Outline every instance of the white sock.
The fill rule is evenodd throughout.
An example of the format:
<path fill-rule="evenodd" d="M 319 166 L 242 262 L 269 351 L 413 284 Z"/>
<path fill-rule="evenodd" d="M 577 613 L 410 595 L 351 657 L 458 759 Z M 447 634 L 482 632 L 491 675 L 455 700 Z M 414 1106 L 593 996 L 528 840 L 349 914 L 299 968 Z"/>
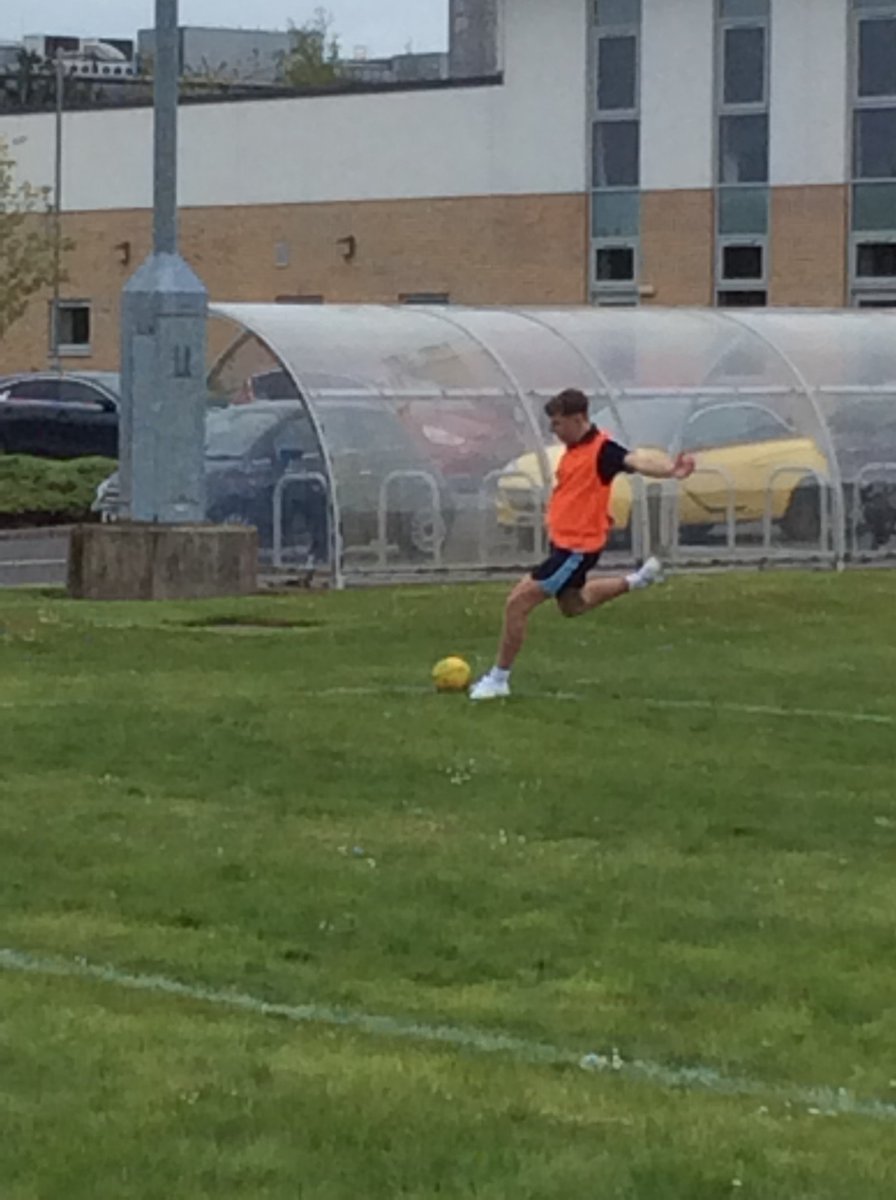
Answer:
<path fill-rule="evenodd" d="M 493 681 L 497 683 L 507 683 L 509 680 L 511 672 L 509 669 L 504 669 L 494 666 L 489 673 Z"/>
<path fill-rule="evenodd" d="M 649 586 L 651 581 L 643 577 L 639 571 L 626 576 L 626 581 L 630 590 L 638 590 L 643 589 Z"/>

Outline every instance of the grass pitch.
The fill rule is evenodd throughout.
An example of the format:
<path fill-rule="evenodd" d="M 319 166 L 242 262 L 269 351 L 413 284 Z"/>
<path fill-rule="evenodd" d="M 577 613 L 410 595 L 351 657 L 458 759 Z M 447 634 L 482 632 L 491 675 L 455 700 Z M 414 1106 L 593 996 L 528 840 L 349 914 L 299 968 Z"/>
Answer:
<path fill-rule="evenodd" d="M 893 915 L 896 904 L 896 576 L 874 573 L 682 578 L 572 623 L 539 611 L 510 702 L 478 707 L 428 690 L 429 665 L 447 653 L 489 666 L 505 589 L 492 587 L 376 591 L 180 605 L 82 605 L 40 593 L 0 594 L 0 946 L 37 964 L 36 973 L 0 968 L 0 1195 L 6 1200 L 462 1198 L 670 1200 L 892 1200 L 896 1105 Z M 275 1005 L 311 1007 L 301 1023 L 222 1002 L 233 991 Z M 615 1054 L 620 1070 L 582 1071 L 581 1056 Z M 77 972 L 84 963 L 113 969 L 109 978 L 47 973 L 47 965 Z M 163 977 L 212 996 L 170 995 L 148 978 Z M 837 1116 L 811 1097 L 844 1088 Z M 430 1040 L 441 1026 L 468 1031 L 460 1044 Z M 549 1046 L 557 1061 L 529 1062 L 528 1046 Z M 488 1039 L 507 1035 L 518 1049 L 483 1052 Z M 122 975 L 140 976 L 148 991 L 120 986 Z"/>

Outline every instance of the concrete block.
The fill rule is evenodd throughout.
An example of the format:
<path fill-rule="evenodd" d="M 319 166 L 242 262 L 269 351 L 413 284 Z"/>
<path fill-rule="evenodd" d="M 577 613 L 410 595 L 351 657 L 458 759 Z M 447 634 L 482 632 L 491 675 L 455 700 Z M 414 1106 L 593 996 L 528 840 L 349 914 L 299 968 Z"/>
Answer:
<path fill-rule="evenodd" d="M 124 522 L 77 526 L 72 531 L 68 573 L 68 591 L 71 598 L 91 600 L 152 600 L 205 598 L 254 594 L 258 581 L 258 531 L 245 526 L 169 525 Z"/>

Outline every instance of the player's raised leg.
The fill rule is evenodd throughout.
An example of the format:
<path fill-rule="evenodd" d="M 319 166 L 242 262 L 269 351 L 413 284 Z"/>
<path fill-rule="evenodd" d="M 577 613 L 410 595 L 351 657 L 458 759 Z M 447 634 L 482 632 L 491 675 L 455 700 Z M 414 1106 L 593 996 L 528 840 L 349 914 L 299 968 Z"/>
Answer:
<path fill-rule="evenodd" d="M 658 558 L 652 557 L 646 561 L 639 570 L 626 576 L 613 576 L 589 580 L 580 588 L 567 590 L 557 596 L 557 604 L 563 614 L 568 617 L 578 617 L 636 590 L 641 590 L 663 580 L 662 566 Z"/>

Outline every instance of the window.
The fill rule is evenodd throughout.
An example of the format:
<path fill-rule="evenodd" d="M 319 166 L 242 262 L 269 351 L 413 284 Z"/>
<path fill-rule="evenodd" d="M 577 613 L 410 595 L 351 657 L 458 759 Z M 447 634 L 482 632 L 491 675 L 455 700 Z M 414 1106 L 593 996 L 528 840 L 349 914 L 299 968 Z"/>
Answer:
<path fill-rule="evenodd" d="M 721 183 L 728 184 L 768 182 L 768 114 L 722 115 L 720 122 L 720 145 L 719 178 Z"/>
<path fill-rule="evenodd" d="M 6 392 L 12 399 L 17 400 L 52 402 L 58 402 L 60 398 L 60 385 L 57 379 L 40 378 L 36 380 L 18 381 L 7 387 Z"/>
<path fill-rule="evenodd" d="M 865 278 L 896 278 L 896 241 L 892 242 L 860 243 L 856 245 L 856 275 Z"/>
<path fill-rule="evenodd" d="M 854 174 L 856 179 L 896 178 L 896 107 L 888 108 L 861 108 L 855 112 L 854 158 Z"/>
<path fill-rule="evenodd" d="M 730 244 L 722 246 L 722 278 L 726 280 L 761 280 L 763 276 L 763 247 L 759 245 L 747 245 Z"/>
<path fill-rule="evenodd" d="M 717 22 L 717 69 L 716 96 L 718 123 L 718 147 L 716 213 L 717 254 L 716 259 L 717 304 L 724 306 L 765 305 L 766 291 L 733 289 L 726 285 L 743 281 L 764 282 L 767 270 L 770 199 L 769 194 L 769 142 L 768 83 L 770 47 L 769 0 L 716 0 Z"/>
<path fill-rule="evenodd" d="M 267 399 L 271 400 L 298 399 L 299 395 L 292 377 L 282 367 L 271 370 L 258 372 L 250 377 L 244 384 L 243 393 L 249 402 L 257 400 Z"/>
<path fill-rule="evenodd" d="M 641 212 L 640 193 L 639 45 L 641 13 L 641 0 L 595 0 L 591 62 L 596 81 L 589 95 L 592 119 L 592 158 L 591 273 L 593 299 L 598 303 L 637 303 L 638 251 Z"/>
<path fill-rule="evenodd" d="M 760 18 L 767 18 L 769 14 L 769 0 L 720 0 L 720 15 L 723 20 L 734 20 Z"/>
<path fill-rule="evenodd" d="M 324 303 L 324 299 L 323 295 L 317 294 L 283 294 L 276 297 L 276 304 L 309 305 L 319 305 Z"/>
<path fill-rule="evenodd" d="M 884 18 L 869 18 L 859 21 L 858 50 L 859 54 L 858 77 L 858 97 L 875 97 L 896 96 L 896 16 Z"/>
<path fill-rule="evenodd" d="M 601 293 L 597 299 L 597 306 L 608 308 L 638 308 L 638 296 L 630 292 L 610 293 Z"/>
<path fill-rule="evenodd" d="M 276 426 L 278 418 L 269 411 L 259 411 L 252 405 L 213 409 L 206 419 L 206 457 L 213 459 L 237 458 L 249 454 L 258 443 L 270 440 L 271 433 Z M 263 446 L 259 446 L 259 456 L 266 457 Z"/>
<path fill-rule="evenodd" d="M 731 404 L 707 409 L 694 415 L 688 423 L 682 438 L 683 449 L 694 451 L 729 445 L 769 441 L 793 436 L 793 431 L 786 422 L 769 409 L 753 404 Z"/>
<path fill-rule="evenodd" d="M 98 406 L 107 410 L 115 407 L 111 399 L 89 384 L 75 380 L 63 379 L 60 383 L 60 400 L 67 403 Z"/>
<path fill-rule="evenodd" d="M 598 282 L 611 283 L 632 282 L 635 278 L 635 253 L 633 247 L 626 246 L 600 247 L 596 253 L 596 275 Z"/>
<path fill-rule="evenodd" d="M 769 198 L 768 189 L 761 187 L 724 187 L 719 189 L 718 198 L 718 231 L 720 235 L 767 234 L 769 225 Z"/>
<path fill-rule="evenodd" d="M 437 306 L 450 304 L 450 294 L 442 292 L 420 292 L 418 293 L 412 293 L 400 294 L 399 299 L 400 303 L 407 305 L 430 305 Z"/>
<path fill-rule="evenodd" d="M 596 0 L 595 21 L 598 26 L 625 26 L 639 24 L 641 17 L 641 0 Z"/>
<path fill-rule="evenodd" d="M 91 307 L 88 301 L 60 301 L 56 321 L 53 321 L 53 304 L 50 308 L 51 328 L 51 346 L 60 356 L 86 356 L 90 355 L 91 333 Z"/>
<path fill-rule="evenodd" d="M 870 291 L 876 281 L 896 279 L 896 0 L 851 0 L 854 14 L 853 59 L 853 170 L 850 267 L 853 304 L 875 302 L 876 294 Z"/>
<path fill-rule="evenodd" d="M 877 231 L 896 230 L 896 183 L 867 183 L 856 185 L 853 190 L 853 229 L 857 231 Z"/>
<path fill-rule="evenodd" d="M 315 433 L 307 414 L 302 414 L 293 419 L 283 422 L 272 434 L 271 449 L 274 457 L 282 462 L 286 459 L 297 459 L 310 454 L 315 455 L 317 450 Z"/>
<path fill-rule="evenodd" d="M 890 299 L 889 293 L 881 294 L 875 289 L 879 281 L 892 281 L 896 276 L 896 0 L 852 0 L 854 16 L 853 57 L 853 149 L 852 238 L 850 242 L 850 276 L 853 304 L 871 307 Z"/>
<path fill-rule="evenodd" d="M 767 293 L 763 290 L 720 290 L 717 294 L 716 302 L 718 307 L 765 307 L 767 303 Z"/>
<path fill-rule="evenodd" d="M 602 191 L 593 195 L 592 218 L 592 233 L 595 238 L 637 238 L 640 228 L 640 193 L 636 191 Z"/>
<path fill-rule="evenodd" d="M 764 27 L 732 26 L 723 30 L 723 101 L 725 105 L 760 104 L 765 102 L 766 82 L 766 57 L 765 48 L 766 32 Z"/>
<path fill-rule="evenodd" d="M 634 110 L 637 105 L 637 38 L 633 35 L 619 36 L 602 36 L 598 43 L 598 108 L 603 112 L 617 110 Z"/>
<path fill-rule="evenodd" d="M 336 456 L 359 451 L 365 454 L 401 452 L 401 443 L 396 444 L 396 433 L 402 429 L 386 409 L 370 408 L 330 401 L 318 402 L 318 409 L 325 437 Z"/>
<path fill-rule="evenodd" d="M 613 122 L 597 122 L 594 131 L 594 159 L 595 183 L 597 187 L 637 187 L 639 183 L 639 121 L 617 121 Z"/>

